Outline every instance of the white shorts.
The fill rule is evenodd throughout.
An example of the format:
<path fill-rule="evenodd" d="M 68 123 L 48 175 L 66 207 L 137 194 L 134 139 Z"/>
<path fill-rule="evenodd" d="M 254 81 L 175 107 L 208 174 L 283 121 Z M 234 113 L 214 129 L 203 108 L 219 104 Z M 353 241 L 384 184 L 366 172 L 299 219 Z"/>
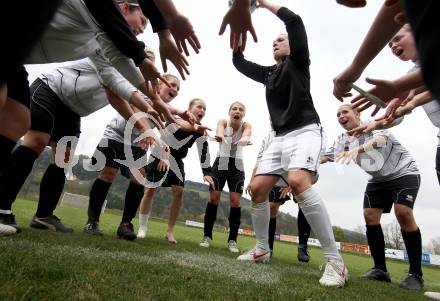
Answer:
<path fill-rule="evenodd" d="M 288 171 L 301 169 L 313 172 L 317 172 L 320 162 L 320 154 L 325 151 L 325 134 L 321 125 L 317 124 L 311 124 L 290 132 L 282 136 L 278 136 L 274 137 L 271 143 L 264 153 L 257 168 L 256 175 L 277 175 L 282 177 L 287 180 Z"/>

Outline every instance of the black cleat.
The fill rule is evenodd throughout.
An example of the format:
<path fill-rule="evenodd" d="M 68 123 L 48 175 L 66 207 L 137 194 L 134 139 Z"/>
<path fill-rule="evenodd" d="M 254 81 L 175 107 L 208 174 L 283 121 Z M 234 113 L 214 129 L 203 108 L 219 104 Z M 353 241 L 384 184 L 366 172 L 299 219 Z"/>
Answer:
<path fill-rule="evenodd" d="M 101 236 L 103 236 L 103 232 L 100 228 L 98 223 L 96 222 L 88 222 L 84 227 L 83 232 L 90 235 Z"/>
<path fill-rule="evenodd" d="M 403 280 L 402 281 L 399 286 L 402 288 L 405 288 L 411 290 L 418 291 L 418 292 L 422 290 L 424 286 L 424 281 L 422 277 L 422 276 L 414 274 L 409 273 L 405 279 Z"/>
<path fill-rule="evenodd" d="M 15 216 L 12 214 L 6 214 L 0 213 L 0 235 L 11 235 L 16 234 L 21 232 L 21 228 L 17 226 L 15 219 Z"/>
<path fill-rule="evenodd" d="M 368 271 L 368 272 L 361 276 L 361 278 L 369 280 L 373 280 L 385 282 L 391 282 L 390 274 L 378 268 L 373 268 Z"/>
<path fill-rule="evenodd" d="M 298 253 L 297 257 L 298 261 L 307 263 L 308 262 L 310 261 L 310 255 L 308 253 L 307 246 L 299 246 L 298 249 Z"/>
<path fill-rule="evenodd" d="M 117 233 L 118 237 L 131 241 L 137 238 L 137 236 L 134 232 L 134 228 L 132 223 L 121 223 L 117 230 Z"/>
<path fill-rule="evenodd" d="M 38 229 L 46 229 L 54 231 L 54 232 L 71 233 L 73 232 L 73 228 L 68 227 L 62 223 L 60 219 L 56 216 L 52 215 L 48 217 L 41 218 L 34 216 L 31 221 L 30 226 L 30 227 Z"/>

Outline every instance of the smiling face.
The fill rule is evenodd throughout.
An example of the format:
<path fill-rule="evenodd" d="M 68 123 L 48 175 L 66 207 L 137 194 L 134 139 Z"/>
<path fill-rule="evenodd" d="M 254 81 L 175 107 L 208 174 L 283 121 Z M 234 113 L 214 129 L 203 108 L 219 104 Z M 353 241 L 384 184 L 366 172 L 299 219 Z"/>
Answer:
<path fill-rule="evenodd" d="M 139 35 L 139 34 L 143 33 L 148 23 L 148 20 L 144 15 L 138 4 L 125 2 L 123 2 L 119 4 L 121 9 L 121 11 L 127 22 L 130 27 L 135 35 Z"/>
<path fill-rule="evenodd" d="M 206 111 L 206 106 L 205 102 L 201 99 L 194 99 L 190 101 L 190 104 L 188 109 L 195 117 L 197 122 L 201 122 L 201 121 L 205 115 Z"/>
<path fill-rule="evenodd" d="M 415 42 L 410 28 L 408 25 L 404 25 L 391 40 L 388 44 L 394 55 L 403 61 L 411 60 L 412 61 L 416 61 L 417 57 Z"/>
<path fill-rule="evenodd" d="M 339 124 L 346 130 L 348 131 L 357 127 L 360 125 L 360 114 L 356 111 L 353 110 L 350 105 L 345 104 L 340 106 L 337 111 L 337 116 Z"/>
<path fill-rule="evenodd" d="M 244 105 L 242 103 L 238 102 L 235 102 L 230 106 L 229 111 L 229 115 L 231 120 L 236 120 L 240 121 L 244 118 L 246 110 Z"/>
<path fill-rule="evenodd" d="M 290 47 L 289 43 L 288 36 L 287 34 L 282 34 L 277 37 L 273 43 L 273 56 L 276 62 L 281 62 L 283 58 L 289 55 L 290 55 Z"/>
<path fill-rule="evenodd" d="M 171 87 L 168 87 L 160 81 L 160 96 L 165 103 L 168 103 L 172 101 L 178 94 L 180 89 L 180 80 L 176 77 L 172 75 L 167 74 L 164 76 L 169 83 Z"/>

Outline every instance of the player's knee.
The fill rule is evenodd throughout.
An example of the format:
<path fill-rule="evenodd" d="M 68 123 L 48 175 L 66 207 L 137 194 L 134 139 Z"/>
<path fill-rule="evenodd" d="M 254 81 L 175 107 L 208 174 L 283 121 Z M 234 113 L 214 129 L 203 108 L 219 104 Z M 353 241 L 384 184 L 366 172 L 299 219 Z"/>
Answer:
<path fill-rule="evenodd" d="M 155 193 L 155 189 L 153 188 L 147 188 L 144 193 L 144 194 L 147 198 L 151 198 L 153 197 Z"/>
<path fill-rule="evenodd" d="M 289 175 L 288 181 L 289 183 L 289 185 L 294 193 L 298 194 L 303 192 L 310 187 L 310 179 L 305 177 L 297 176 L 296 175 L 292 176 Z"/>
<path fill-rule="evenodd" d="M 364 210 L 364 219 L 367 225 L 375 225 L 380 223 L 380 216 L 375 212 L 374 211 L 370 211 Z"/>
<path fill-rule="evenodd" d="M 396 210 L 396 217 L 400 225 L 408 225 L 413 223 L 414 222 L 414 218 L 412 212 L 413 211 L 408 208 L 409 209 L 404 208 L 406 209 L 402 209 Z"/>
<path fill-rule="evenodd" d="M 178 189 L 180 190 L 174 190 L 173 193 L 174 201 L 179 201 L 181 202 L 183 194 L 183 188 L 182 190 Z"/>
<path fill-rule="evenodd" d="M 99 177 L 102 180 L 108 182 L 113 182 L 113 181 L 117 174 L 117 170 L 112 168 L 103 168 L 105 169 L 101 170 Z"/>

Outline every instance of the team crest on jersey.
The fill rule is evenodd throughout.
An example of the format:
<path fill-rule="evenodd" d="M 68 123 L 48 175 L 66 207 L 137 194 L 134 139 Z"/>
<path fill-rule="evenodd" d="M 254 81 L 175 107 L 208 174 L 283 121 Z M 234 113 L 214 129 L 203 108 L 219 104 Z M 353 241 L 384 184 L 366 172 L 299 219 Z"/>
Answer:
<path fill-rule="evenodd" d="M 309 156 L 306 161 L 308 164 L 313 164 L 314 160 L 311 156 Z"/>

